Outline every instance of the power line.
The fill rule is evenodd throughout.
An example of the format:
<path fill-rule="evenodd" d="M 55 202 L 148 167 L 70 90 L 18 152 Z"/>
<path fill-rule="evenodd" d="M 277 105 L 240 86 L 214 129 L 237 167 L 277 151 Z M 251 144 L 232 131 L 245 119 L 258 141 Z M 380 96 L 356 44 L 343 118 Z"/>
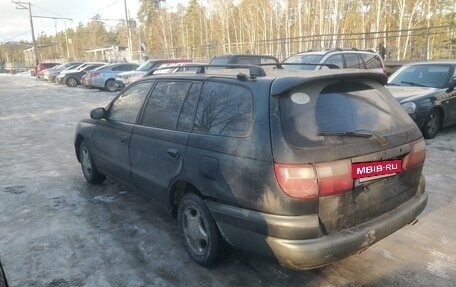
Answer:
<path fill-rule="evenodd" d="M 8 42 L 13 40 L 18 37 L 19 37 L 28 33 L 30 33 L 30 30 L 23 32 L 20 34 L 13 36 L 10 38 L 2 42 Z"/>

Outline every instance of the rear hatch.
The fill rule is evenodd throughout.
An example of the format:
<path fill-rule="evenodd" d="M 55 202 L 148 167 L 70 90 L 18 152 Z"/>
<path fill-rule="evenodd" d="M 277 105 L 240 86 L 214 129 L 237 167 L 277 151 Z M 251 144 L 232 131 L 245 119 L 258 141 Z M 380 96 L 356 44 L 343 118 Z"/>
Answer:
<path fill-rule="evenodd" d="M 396 208 L 416 194 L 420 180 L 425 154 L 425 147 L 420 132 L 414 123 L 397 102 L 383 86 L 385 79 L 377 74 L 363 73 L 339 74 L 331 76 L 289 79 L 277 78 L 272 85 L 271 114 L 271 132 L 275 174 L 282 191 L 292 198 L 301 200 L 318 199 L 318 213 L 324 232 L 330 233 L 366 222 Z"/>

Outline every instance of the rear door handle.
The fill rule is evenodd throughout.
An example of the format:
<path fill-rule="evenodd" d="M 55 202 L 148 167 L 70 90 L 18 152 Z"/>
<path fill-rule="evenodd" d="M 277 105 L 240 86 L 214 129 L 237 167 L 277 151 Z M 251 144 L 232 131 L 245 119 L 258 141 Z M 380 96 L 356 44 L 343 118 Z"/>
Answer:
<path fill-rule="evenodd" d="M 128 138 L 124 137 L 120 137 L 120 142 L 123 144 L 127 144 Z"/>
<path fill-rule="evenodd" d="M 179 154 L 179 150 L 174 148 L 169 148 L 167 151 L 168 155 L 175 158 L 178 158 Z"/>

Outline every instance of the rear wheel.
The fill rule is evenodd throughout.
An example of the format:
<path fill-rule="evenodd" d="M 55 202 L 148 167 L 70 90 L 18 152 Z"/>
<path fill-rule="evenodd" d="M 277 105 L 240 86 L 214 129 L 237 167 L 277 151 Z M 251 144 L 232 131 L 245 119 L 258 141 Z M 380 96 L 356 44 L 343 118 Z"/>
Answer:
<path fill-rule="evenodd" d="M 69 87 L 76 87 L 78 85 L 78 81 L 74 78 L 73 77 L 69 77 L 66 81 L 66 85 Z"/>
<path fill-rule="evenodd" d="M 193 260 L 203 266 L 210 266 L 215 262 L 219 255 L 222 244 L 222 239 L 219 231 L 208 209 L 199 196 L 188 192 L 182 199 L 179 204 L 178 213 L 178 221 L 183 240 L 184 246 L 187 251 Z"/>
<path fill-rule="evenodd" d="M 116 86 L 115 80 L 111 79 L 107 80 L 109 81 L 106 81 L 105 85 L 105 89 L 110 92 L 115 92 L 117 89 L 117 84 Z"/>
<path fill-rule="evenodd" d="M 80 146 L 79 154 L 80 156 L 81 167 L 86 181 L 92 184 L 99 184 L 103 182 L 106 178 L 106 176 L 100 173 L 97 169 L 93 161 L 91 154 L 87 145 L 85 141 L 83 141 Z"/>
<path fill-rule="evenodd" d="M 423 128 L 423 134 L 424 138 L 429 139 L 434 138 L 438 132 L 441 127 L 442 117 L 441 113 L 438 109 L 433 109 L 428 116 L 425 121 Z"/>

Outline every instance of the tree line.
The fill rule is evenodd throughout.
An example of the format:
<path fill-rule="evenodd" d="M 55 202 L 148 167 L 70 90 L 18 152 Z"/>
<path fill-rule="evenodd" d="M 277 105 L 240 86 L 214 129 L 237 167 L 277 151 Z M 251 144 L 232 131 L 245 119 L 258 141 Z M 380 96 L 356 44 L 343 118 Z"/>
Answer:
<path fill-rule="evenodd" d="M 376 50 L 379 44 L 385 45 L 391 60 L 450 57 L 456 50 L 456 3 L 450 0 L 233 0 L 191 0 L 185 5 L 179 5 L 174 9 L 169 9 L 164 0 L 143 0 L 135 20 L 129 23 L 132 34 L 133 53 L 140 53 L 142 47 L 150 57 L 181 57 L 206 60 L 216 54 L 233 53 L 256 53 L 273 55 L 283 59 L 294 53 L 312 49 L 320 49 L 340 47 Z M 127 27 L 125 22 L 120 22 L 110 29 L 100 17 L 96 16 L 86 23 L 81 23 L 75 28 L 70 28 L 55 35 L 41 35 L 37 37 L 38 45 L 49 43 L 55 44 L 44 51 L 48 59 L 65 58 L 68 51 L 73 59 L 83 59 L 87 57 L 86 50 L 110 46 L 127 46 Z M 0 45 L 0 56 L 4 48 Z M 16 53 L 16 57 L 22 56 Z"/>

